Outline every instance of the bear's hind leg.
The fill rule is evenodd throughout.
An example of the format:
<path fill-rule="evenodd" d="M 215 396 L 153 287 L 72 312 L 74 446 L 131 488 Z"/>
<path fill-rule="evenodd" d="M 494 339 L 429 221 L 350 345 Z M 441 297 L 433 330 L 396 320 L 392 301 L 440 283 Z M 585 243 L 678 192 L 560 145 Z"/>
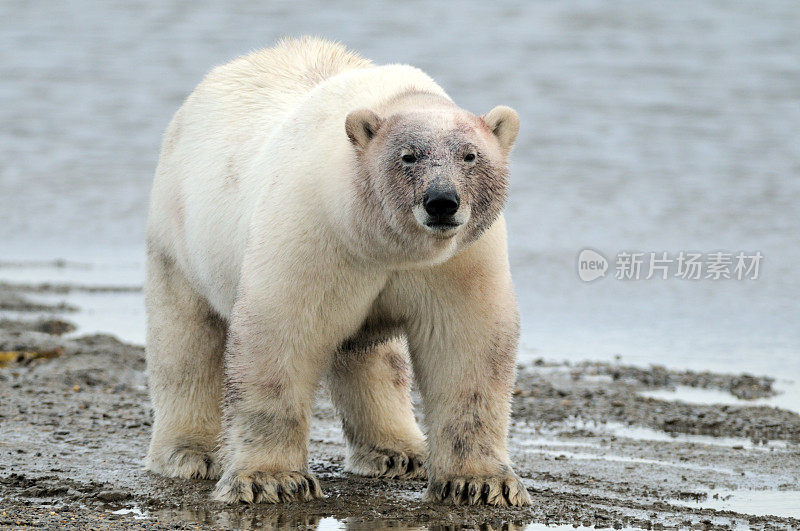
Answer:
<path fill-rule="evenodd" d="M 146 462 L 148 470 L 170 477 L 193 478 L 217 478 L 221 472 L 215 453 L 220 427 L 220 413 L 223 376 L 223 359 L 225 336 L 225 325 L 206 302 L 193 289 L 171 259 L 157 253 L 149 253 L 147 265 L 146 300 L 148 323 L 146 352 L 149 386 L 154 416 L 153 430 Z"/>
<path fill-rule="evenodd" d="M 426 478 L 424 464 L 427 452 L 424 438 L 414 418 L 410 394 L 410 380 L 411 374 L 405 342 L 398 338 L 367 346 L 340 350 L 333 365 L 329 381 L 332 399 L 341 415 L 344 432 L 348 447 L 346 470 L 355 474 L 374 477 Z"/>

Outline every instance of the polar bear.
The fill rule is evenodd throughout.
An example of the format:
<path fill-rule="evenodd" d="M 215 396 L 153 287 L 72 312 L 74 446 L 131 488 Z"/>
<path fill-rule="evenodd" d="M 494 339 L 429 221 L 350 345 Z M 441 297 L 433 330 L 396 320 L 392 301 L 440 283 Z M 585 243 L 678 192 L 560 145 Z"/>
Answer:
<path fill-rule="evenodd" d="M 428 479 L 426 498 L 456 504 L 526 505 L 531 499 L 507 457 L 506 440 L 519 330 L 518 313 L 509 270 L 503 208 L 508 186 L 507 157 L 518 132 L 519 118 L 511 108 L 500 106 L 479 117 L 457 107 L 442 89 L 424 72 L 407 65 L 376 66 L 335 43 L 306 38 L 287 40 L 212 70 L 177 111 L 165 134 L 152 191 L 147 230 L 146 304 L 148 321 L 146 354 L 154 420 L 146 467 L 155 473 L 182 478 L 219 478 L 213 497 L 224 502 L 273 503 L 322 497 L 320 484 L 307 468 L 309 415 L 316 386 L 325 379 L 340 416 L 348 449 L 346 469 L 357 475 Z M 415 422 L 409 390 L 412 367 L 421 394 L 427 438 Z"/>

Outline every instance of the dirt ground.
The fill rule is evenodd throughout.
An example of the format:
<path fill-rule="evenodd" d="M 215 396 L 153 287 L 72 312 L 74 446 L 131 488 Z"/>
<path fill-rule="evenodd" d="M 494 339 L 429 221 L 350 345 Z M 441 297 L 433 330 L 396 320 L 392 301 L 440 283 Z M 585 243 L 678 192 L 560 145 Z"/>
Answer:
<path fill-rule="evenodd" d="M 58 287 L 0 285 L 0 307 L 16 317 L 0 319 L 0 506 L 0 527 L 91 528 L 327 528 L 370 529 L 386 527 L 416 529 L 522 529 L 532 524 L 619 528 L 770 529 L 800 528 L 800 519 L 738 512 L 725 507 L 725 500 L 750 491 L 776 496 L 787 508 L 800 490 L 800 415 L 766 406 L 694 405 L 643 397 L 640 392 L 679 385 L 724 391 L 744 400 L 773 395 L 772 380 L 750 376 L 671 371 L 661 368 L 636 368 L 602 363 L 550 364 L 540 361 L 520 368 L 508 447 L 534 504 L 524 509 L 449 507 L 422 502 L 425 482 L 366 479 L 343 473 L 344 445 L 337 419 L 322 390 L 315 409 L 310 444 L 310 468 L 318 476 L 327 497 L 311 503 L 276 506 L 227 506 L 209 501 L 213 481 L 164 479 L 142 469 L 151 424 L 143 350 L 106 335 L 71 337 L 70 305 L 51 306 L 30 300 L 28 292 L 58 292 Z"/>

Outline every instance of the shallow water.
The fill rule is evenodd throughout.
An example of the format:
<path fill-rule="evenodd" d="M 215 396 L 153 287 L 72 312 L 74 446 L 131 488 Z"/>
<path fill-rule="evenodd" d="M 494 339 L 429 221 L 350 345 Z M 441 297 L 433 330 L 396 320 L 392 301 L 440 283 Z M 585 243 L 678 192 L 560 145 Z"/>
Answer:
<path fill-rule="evenodd" d="M 65 258 L 93 266 L 79 275 L 88 283 L 140 284 L 144 215 L 161 132 L 183 98 L 210 67 L 286 34 L 316 34 L 340 40 L 378 62 L 408 62 L 426 69 L 464 107 L 480 113 L 502 102 L 518 109 L 524 123 L 513 159 L 513 189 L 507 211 L 512 264 L 523 313 L 523 358 L 610 359 L 619 354 L 623 362 L 765 374 L 800 380 L 800 289 L 798 231 L 800 223 L 800 5 L 791 0 L 751 3 L 724 1 L 711 4 L 578 1 L 571 3 L 512 2 L 501 6 L 471 0 L 454 9 L 416 2 L 393 5 L 352 1 L 337 9 L 318 1 L 301 8 L 291 3 L 135 2 L 105 5 L 85 0 L 67 3 L 3 2 L 0 6 L 0 98 L 8 104 L 0 106 L 0 197 L 4 202 L 0 230 L 0 261 Z M 588 246 L 611 258 L 619 251 L 760 251 L 765 256 L 760 279 L 751 281 L 616 280 L 611 276 L 586 285 L 576 275 L 576 256 Z M 84 327 L 104 329 L 141 341 L 144 316 L 136 296 L 91 295 L 83 303 L 97 302 L 95 316 L 76 316 Z M 0 278 L 57 275 L 64 268 L 0 268 Z"/>
<path fill-rule="evenodd" d="M 749 400 L 741 399 L 725 391 L 710 389 L 703 389 L 686 386 L 678 386 L 674 389 L 657 389 L 642 392 L 641 395 L 650 398 L 696 404 L 712 404 L 742 406 L 755 405 L 763 405 L 781 408 L 800 413 L 800 388 L 795 381 L 779 380 L 774 385 L 777 395 L 770 397 Z"/>
<path fill-rule="evenodd" d="M 708 508 L 720 511 L 731 511 L 758 516 L 775 516 L 791 518 L 800 518 L 800 491 L 760 490 L 707 490 L 705 498 L 696 501 L 676 500 L 670 500 L 671 504 L 693 507 Z"/>
<path fill-rule="evenodd" d="M 245 514 L 245 510 L 239 509 L 224 510 L 211 513 L 203 511 L 167 510 L 144 512 L 135 505 L 134 507 L 112 511 L 112 514 L 125 515 L 131 514 L 136 519 L 158 521 L 162 523 L 191 521 L 199 523 L 220 525 L 240 529 L 257 529 L 261 528 L 284 529 L 297 526 L 303 529 L 322 531 L 343 530 L 362 530 L 391 529 L 397 531 L 424 531 L 430 528 L 423 523 L 401 522 L 396 520 L 380 519 L 365 520 L 353 518 L 340 519 L 333 517 L 308 517 L 302 522 L 290 521 L 281 521 L 280 517 L 272 518 Z M 487 522 L 486 529 L 500 529 L 510 531 L 587 531 L 595 528 L 578 525 L 547 525 L 539 523 L 533 523 L 518 525 L 503 522 L 499 527 L 495 522 Z M 621 527 L 617 529 L 635 529 L 627 527 Z M 434 526 L 436 530 L 442 526 Z"/>
<path fill-rule="evenodd" d="M 774 440 L 763 443 L 753 441 L 743 437 L 717 437 L 713 436 L 666 432 L 638 425 L 628 425 L 618 422 L 607 422 L 599 423 L 586 421 L 579 419 L 573 419 L 564 424 L 574 430 L 588 430 L 602 437 L 608 436 L 638 440 L 664 443 L 705 445 L 768 451 L 790 448 L 795 449 L 797 445 L 780 440 Z M 541 448 L 565 447 L 570 448 L 579 447 L 597 449 L 602 448 L 601 443 L 565 440 L 558 438 L 556 433 L 540 433 L 540 436 L 523 442 L 520 447 L 526 451 Z"/>

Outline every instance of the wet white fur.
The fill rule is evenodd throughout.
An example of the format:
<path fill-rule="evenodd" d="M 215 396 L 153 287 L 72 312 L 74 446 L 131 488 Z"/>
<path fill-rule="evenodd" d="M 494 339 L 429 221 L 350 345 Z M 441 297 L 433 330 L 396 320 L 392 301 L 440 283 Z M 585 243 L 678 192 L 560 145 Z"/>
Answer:
<path fill-rule="evenodd" d="M 155 418 L 147 467 L 170 476 L 213 477 L 224 471 L 216 496 L 225 501 L 277 501 L 272 485 L 306 481 L 288 472 L 307 472 L 307 415 L 317 383 L 329 374 L 335 403 L 365 446 L 351 449 L 350 470 L 375 476 L 368 446 L 427 460 L 431 482 L 459 478 L 510 481 L 515 505 L 529 500 L 511 470 L 504 447 L 515 353 L 487 354 L 499 336 L 512 338 L 507 350 L 516 348 L 516 307 L 507 260 L 505 224 L 501 216 L 474 244 L 462 250 L 458 238 L 421 237 L 415 249 L 372 249 L 369 254 L 352 241 L 353 224 L 366 223 L 352 185 L 357 156 L 344 131 L 345 117 L 353 109 L 376 107 L 390 95 L 412 87 L 447 96 L 424 72 L 406 65 L 374 66 L 333 44 L 317 40 L 297 40 L 247 56 L 213 70 L 187 99 L 167 128 L 153 187 L 148 224 L 148 272 L 146 290 L 148 317 L 148 366 Z M 388 348 L 408 359 L 405 342 L 386 343 L 355 358 L 334 363 L 338 346 L 372 317 L 403 322 L 410 356 L 422 394 L 428 429 L 427 445 L 411 413 L 408 391 L 386 381 L 389 369 L 368 365 Z M 453 452 L 452 432 L 465 418 L 465 392 L 482 394 L 467 416 L 483 419 L 482 429 L 468 435 L 490 450 L 465 461 Z M 236 376 L 245 390 L 229 410 L 220 459 L 215 449 L 221 428 L 223 385 L 223 345 L 235 335 L 237 343 L 228 346 L 227 372 Z M 280 426 L 262 426 L 267 440 L 287 441 L 279 445 L 247 446 L 247 420 L 260 414 L 301 419 L 297 433 Z M 333 68 L 341 72 L 317 84 L 291 74 L 310 69 Z M 262 383 L 278 381 L 286 387 L 279 398 L 269 398 Z M 486 383 L 492 363 L 502 364 L 501 379 Z M 249 494 L 248 485 L 258 483 L 274 495 Z"/>

